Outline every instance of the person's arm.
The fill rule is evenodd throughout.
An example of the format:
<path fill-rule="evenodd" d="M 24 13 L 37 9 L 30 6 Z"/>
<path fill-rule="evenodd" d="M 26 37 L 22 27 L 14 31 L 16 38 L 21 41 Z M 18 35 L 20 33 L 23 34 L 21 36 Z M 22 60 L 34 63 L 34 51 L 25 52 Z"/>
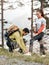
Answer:
<path fill-rule="evenodd" d="M 43 30 L 45 27 L 45 25 L 43 23 L 37 33 L 38 34 L 40 34 Z"/>
<path fill-rule="evenodd" d="M 14 35 L 17 43 L 24 52 L 26 52 L 26 47 L 23 40 L 23 37 L 20 36 L 19 32 L 15 33 Z"/>
<path fill-rule="evenodd" d="M 33 27 L 33 32 L 36 33 L 36 27 Z"/>
<path fill-rule="evenodd" d="M 39 34 L 45 30 L 46 28 L 46 20 L 44 19 L 42 19 L 41 25 L 40 29 L 39 29 L 37 34 Z"/>
<path fill-rule="evenodd" d="M 33 35 L 35 36 L 39 34 L 44 30 L 45 26 L 43 23 L 37 33 L 35 31 Z"/>

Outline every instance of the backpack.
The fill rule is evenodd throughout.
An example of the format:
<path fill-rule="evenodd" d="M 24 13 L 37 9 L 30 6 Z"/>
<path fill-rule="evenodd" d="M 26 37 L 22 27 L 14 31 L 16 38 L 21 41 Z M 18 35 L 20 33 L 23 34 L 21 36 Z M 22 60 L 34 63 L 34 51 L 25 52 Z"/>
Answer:
<path fill-rule="evenodd" d="M 19 29 L 18 29 L 14 31 L 9 32 L 11 33 L 7 32 L 5 34 L 5 39 L 8 41 L 6 43 L 9 48 L 9 51 L 12 52 L 14 51 L 12 50 L 18 47 L 18 46 L 17 42 L 12 41 L 9 37 L 11 35 L 17 31 L 18 31 L 21 36 L 21 31 L 20 33 Z"/>

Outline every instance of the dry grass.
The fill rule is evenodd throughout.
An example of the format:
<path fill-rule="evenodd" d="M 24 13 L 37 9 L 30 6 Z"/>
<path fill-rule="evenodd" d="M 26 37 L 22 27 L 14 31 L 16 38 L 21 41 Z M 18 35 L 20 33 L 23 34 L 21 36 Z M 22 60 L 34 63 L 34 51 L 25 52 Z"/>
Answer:
<path fill-rule="evenodd" d="M 47 65 L 49 65 L 49 54 L 48 52 L 45 58 L 44 56 L 44 58 L 34 53 L 32 53 L 32 56 L 24 56 L 24 55 L 17 52 L 11 53 L 4 49 L 0 48 L 0 56 L 3 55 L 8 57 L 9 58 L 17 58 L 15 59 L 23 60 L 27 62 L 32 62 L 43 63 Z"/>

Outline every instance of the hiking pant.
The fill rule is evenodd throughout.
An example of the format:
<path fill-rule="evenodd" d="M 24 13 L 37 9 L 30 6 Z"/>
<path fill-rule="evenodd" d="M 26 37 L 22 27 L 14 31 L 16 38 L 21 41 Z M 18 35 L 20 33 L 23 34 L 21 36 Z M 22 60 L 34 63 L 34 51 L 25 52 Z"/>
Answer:
<path fill-rule="evenodd" d="M 43 43 L 42 39 L 44 35 L 44 33 L 42 31 L 41 33 L 33 37 L 34 38 L 30 40 L 30 47 L 29 51 L 32 52 L 33 47 L 33 43 L 35 40 L 39 40 L 38 41 L 40 44 L 40 53 L 45 54 Z"/>

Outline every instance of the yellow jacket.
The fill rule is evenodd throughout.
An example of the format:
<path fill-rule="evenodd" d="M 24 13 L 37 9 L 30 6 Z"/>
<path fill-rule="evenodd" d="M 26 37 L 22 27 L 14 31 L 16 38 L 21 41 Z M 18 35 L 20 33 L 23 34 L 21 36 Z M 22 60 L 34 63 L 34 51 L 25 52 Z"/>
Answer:
<path fill-rule="evenodd" d="M 13 33 L 13 34 L 9 36 L 11 40 L 16 41 L 14 42 L 18 42 L 17 43 L 24 52 L 26 51 L 26 47 L 24 43 L 22 34 L 22 30 L 20 28 L 20 33 L 17 31 Z M 21 35 L 20 36 L 20 34 L 21 34 Z"/>

